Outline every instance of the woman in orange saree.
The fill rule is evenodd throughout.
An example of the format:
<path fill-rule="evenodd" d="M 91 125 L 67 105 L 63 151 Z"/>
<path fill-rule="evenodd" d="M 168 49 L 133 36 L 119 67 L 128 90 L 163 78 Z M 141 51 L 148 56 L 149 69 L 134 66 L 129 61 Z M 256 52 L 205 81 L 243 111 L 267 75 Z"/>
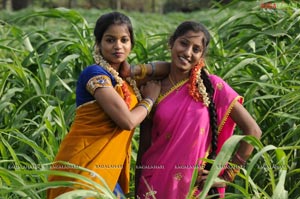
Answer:
<path fill-rule="evenodd" d="M 103 15 L 98 19 L 94 30 L 94 34 L 96 38 L 94 57 L 96 64 L 86 67 L 80 75 L 77 83 L 76 96 L 76 104 L 77 106 L 75 118 L 69 132 L 62 142 L 57 155 L 54 161 L 61 161 L 68 162 L 75 165 L 73 168 L 57 163 L 53 165 L 52 169 L 72 172 L 80 174 L 89 178 L 101 184 L 95 174 L 100 175 L 106 182 L 110 190 L 126 194 L 129 190 L 129 171 L 131 138 L 135 127 L 147 116 L 159 94 L 160 90 L 160 83 L 156 81 L 148 81 L 143 87 L 141 95 L 134 81 L 130 84 L 119 76 L 122 65 L 126 60 L 134 44 L 133 32 L 131 23 L 128 17 L 118 12 L 113 12 Z M 52 188 L 48 190 L 47 197 L 52 199 L 68 191 L 78 188 L 84 188 L 84 185 L 81 186 Z M 148 64 L 138 67 L 132 72 L 136 72 L 141 78 L 154 73 L 154 67 Z M 48 181 L 70 181 L 82 183 L 81 181 L 61 176 L 51 175 Z M 76 166 L 80 166 L 90 170 L 92 172 L 87 172 L 77 169 Z"/>

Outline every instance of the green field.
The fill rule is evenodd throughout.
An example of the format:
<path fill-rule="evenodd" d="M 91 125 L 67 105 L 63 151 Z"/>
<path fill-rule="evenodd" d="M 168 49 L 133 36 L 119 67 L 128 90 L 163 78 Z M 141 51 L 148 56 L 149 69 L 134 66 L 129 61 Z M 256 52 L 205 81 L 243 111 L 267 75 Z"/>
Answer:
<path fill-rule="evenodd" d="M 177 25 L 183 21 L 192 19 L 203 23 L 209 28 L 212 38 L 207 57 L 207 67 L 209 71 L 223 77 L 245 100 L 244 105 L 257 121 L 263 132 L 262 139 L 259 141 L 251 137 L 241 137 L 238 129 L 225 147 L 223 159 L 217 157 L 216 164 L 222 164 L 235 148 L 239 139 L 244 139 L 255 146 L 255 150 L 247 165 L 236 179 L 234 184 L 228 184 L 228 193 L 226 198 L 269 198 L 275 199 L 300 198 L 300 65 L 300 3 L 278 3 L 275 9 L 262 6 L 258 1 L 243 1 L 228 6 L 188 13 L 169 13 L 165 15 L 151 13 L 125 12 L 132 19 L 136 40 L 136 45 L 128 61 L 132 63 L 141 63 L 157 60 L 170 60 L 167 39 Z M 37 199 L 45 198 L 47 188 L 57 186 L 72 186 L 71 182 L 47 182 L 47 175 L 55 171 L 49 171 L 49 164 L 53 161 L 61 141 L 67 133 L 75 114 L 75 88 L 77 77 L 83 68 L 93 63 L 92 52 L 94 42 L 93 27 L 96 20 L 100 15 L 111 10 L 70 10 L 64 8 L 41 10 L 39 9 L 0 13 L 0 162 L 0 199 L 29 198 Z M 101 198 L 115 198 L 106 188 L 90 182 L 90 191 L 72 192 L 68 195 L 97 195 Z M 132 141 L 131 192 L 128 197 L 133 199 L 134 187 L 134 170 L 139 137 L 139 128 L 137 128 Z M 201 195 L 203 199 L 218 171 L 214 169 Z M 95 191 L 96 187 L 103 190 L 104 194 Z"/>

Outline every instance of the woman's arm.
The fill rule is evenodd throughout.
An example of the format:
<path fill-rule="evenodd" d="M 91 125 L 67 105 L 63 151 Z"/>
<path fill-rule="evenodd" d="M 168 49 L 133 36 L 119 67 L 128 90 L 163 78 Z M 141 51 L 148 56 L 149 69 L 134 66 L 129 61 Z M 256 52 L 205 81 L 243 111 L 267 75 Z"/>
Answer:
<path fill-rule="evenodd" d="M 125 102 L 115 90 L 113 87 L 103 87 L 101 88 L 97 88 L 94 93 L 94 96 L 97 102 L 103 109 L 120 128 L 127 130 L 131 130 L 134 128 L 144 120 L 148 113 L 146 108 L 143 106 L 139 106 L 139 104 L 133 109 L 130 111 L 127 106 Z M 143 92 L 143 96 L 144 96 L 153 100 L 153 103 L 157 98 L 160 91 L 160 82 L 156 81 L 148 81 L 144 87 Z"/>
<path fill-rule="evenodd" d="M 236 102 L 230 114 L 230 116 L 242 131 L 244 135 L 251 135 L 259 139 L 261 136 L 261 132 L 260 128 L 256 122 L 246 109 L 244 108 L 242 104 Z M 224 180 L 232 182 L 242 166 L 244 166 L 247 160 L 251 154 L 254 148 L 253 146 L 244 141 L 242 141 L 239 146 L 235 154 L 231 159 L 231 163 L 238 165 L 238 167 L 227 167 L 224 171 L 222 176 L 220 177 L 224 179 Z M 205 170 L 200 170 L 198 176 L 196 183 L 200 189 L 202 188 L 207 178 L 207 175 L 209 171 Z M 225 187 L 225 184 L 222 182 L 216 182 L 211 186 L 214 187 Z"/>
<path fill-rule="evenodd" d="M 161 79 L 168 75 L 170 71 L 170 63 L 168 62 L 158 61 L 156 62 L 151 62 L 147 64 L 143 64 L 133 65 L 130 66 L 131 68 L 130 76 L 134 78 L 134 79 L 147 81 L 151 80 L 155 79 L 153 80 Z"/>
<path fill-rule="evenodd" d="M 230 117 L 234 120 L 237 125 L 242 131 L 244 135 L 251 135 L 259 139 L 260 139 L 262 133 L 260 128 L 256 122 L 246 109 L 244 108 L 242 104 L 238 103 L 236 103 L 233 108 L 231 114 L 230 112 Z M 246 161 L 248 159 L 252 152 L 254 148 L 253 146 L 244 141 L 242 141 L 237 151 L 238 156 L 244 160 Z"/>
<path fill-rule="evenodd" d="M 244 108 L 242 104 L 238 103 L 236 103 L 233 108 L 231 114 L 230 112 L 230 117 L 234 120 L 237 125 L 242 131 L 244 135 L 251 135 L 259 139 L 260 139 L 262 133 L 260 128 L 256 122 L 245 108 Z M 237 174 L 239 173 L 241 167 L 245 165 L 247 160 L 250 156 L 254 148 L 252 145 L 244 141 L 241 141 L 237 150 L 231 160 L 231 162 L 239 166 L 235 167 L 229 167 L 224 170 L 222 177 L 224 179 L 227 181 L 232 182 Z"/>
<path fill-rule="evenodd" d="M 130 65 L 128 64 L 130 63 L 126 62 L 123 63 L 120 71 L 120 75 L 124 78 L 130 77 L 136 80 L 138 86 L 142 85 L 148 81 L 151 80 L 160 80 L 167 76 L 169 74 L 170 70 L 170 62 L 158 61 L 154 62 L 152 62 L 145 64 Z"/>

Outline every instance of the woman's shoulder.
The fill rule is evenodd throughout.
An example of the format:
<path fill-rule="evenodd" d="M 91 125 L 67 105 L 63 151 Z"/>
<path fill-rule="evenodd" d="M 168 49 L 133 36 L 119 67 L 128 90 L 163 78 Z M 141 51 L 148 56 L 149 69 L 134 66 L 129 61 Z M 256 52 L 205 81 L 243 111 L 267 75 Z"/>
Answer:
<path fill-rule="evenodd" d="M 85 68 L 84 69 L 82 72 L 82 74 L 86 74 L 84 75 L 89 74 L 108 74 L 108 72 L 102 67 L 96 64 L 92 64 L 94 65 L 90 65 Z"/>
<path fill-rule="evenodd" d="M 210 74 L 208 75 L 210 80 L 212 83 L 213 84 L 217 84 L 219 82 L 226 82 L 219 76 L 214 74 Z"/>
<path fill-rule="evenodd" d="M 225 99 L 224 96 L 226 96 L 226 98 L 230 98 L 232 100 L 229 96 L 233 96 L 233 98 L 237 96 L 238 94 L 223 78 L 217 75 L 209 75 L 209 77 L 211 81 L 212 85 L 215 90 L 216 97 L 217 96 L 221 96 L 219 97 L 223 100 Z"/>
<path fill-rule="evenodd" d="M 85 68 L 84 69 L 81 73 L 79 77 L 78 82 L 82 83 L 84 85 L 92 78 L 96 77 L 97 76 L 104 75 L 109 77 L 112 81 L 114 84 L 114 82 L 113 78 L 109 72 L 108 72 L 102 67 L 96 64 L 92 64 L 94 65 L 90 65 Z"/>
<path fill-rule="evenodd" d="M 93 77 L 96 76 L 101 75 L 105 75 L 111 78 L 112 78 L 111 74 L 102 67 L 96 64 L 95 64 L 88 66 L 82 71 L 80 76 L 84 78 L 88 78 L 88 79 Z"/>
<path fill-rule="evenodd" d="M 223 78 L 219 76 L 214 74 L 210 74 L 209 77 L 213 87 L 216 89 L 220 89 L 222 90 L 224 88 L 232 89 L 231 87 Z"/>

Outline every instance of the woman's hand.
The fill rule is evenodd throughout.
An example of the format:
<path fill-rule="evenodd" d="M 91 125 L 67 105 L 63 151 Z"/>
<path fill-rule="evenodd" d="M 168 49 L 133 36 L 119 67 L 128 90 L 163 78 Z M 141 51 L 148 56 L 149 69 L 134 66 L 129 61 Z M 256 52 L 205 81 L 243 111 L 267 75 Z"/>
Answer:
<path fill-rule="evenodd" d="M 122 78 L 126 78 L 131 76 L 131 70 L 130 65 L 125 59 L 125 61 L 121 63 L 119 71 L 119 73 Z"/>
<path fill-rule="evenodd" d="M 198 176 L 196 181 L 195 186 L 197 186 L 199 190 L 202 190 L 207 178 L 209 172 L 208 170 L 200 169 L 198 172 Z M 221 181 L 222 180 L 218 179 L 213 183 L 212 187 L 225 187 L 226 185 L 226 183 Z"/>
<path fill-rule="evenodd" d="M 161 82 L 159 81 L 152 80 L 147 82 L 145 83 L 147 84 L 142 85 L 140 89 L 141 93 L 143 97 L 147 97 L 151 98 L 155 102 L 158 97 L 160 93 L 161 87 Z"/>

